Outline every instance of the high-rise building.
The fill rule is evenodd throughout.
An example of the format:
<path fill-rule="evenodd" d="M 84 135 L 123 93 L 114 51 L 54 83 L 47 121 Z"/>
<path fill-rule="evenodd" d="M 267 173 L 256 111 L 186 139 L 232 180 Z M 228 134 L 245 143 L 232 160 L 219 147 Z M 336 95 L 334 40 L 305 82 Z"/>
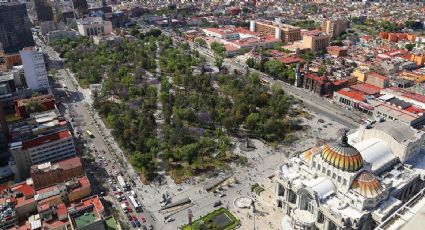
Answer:
<path fill-rule="evenodd" d="M 322 27 L 322 31 L 332 36 L 332 38 L 336 37 L 340 35 L 347 30 L 347 21 L 342 19 L 338 19 L 334 20 L 327 20 L 323 21 Z"/>
<path fill-rule="evenodd" d="M 76 152 L 73 138 L 69 130 L 65 130 L 50 134 L 19 142 L 11 143 L 10 151 L 12 156 L 13 156 L 14 162 L 8 162 L 15 174 L 15 179 L 19 180 L 23 180 L 30 176 L 30 170 L 32 165 L 37 164 L 41 164 L 47 162 L 55 162 L 76 156 Z"/>
<path fill-rule="evenodd" d="M 48 21 L 52 21 L 54 18 L 54 16 L 51 1 L 49 0 L 34 0 L 35 13 L 36 13 L 38 21 L 41 22 Z"/>
<path fill-rule="evenodd" d="M 48 75 L 46 69 L 43 53 L 34 47 L 27 47 L 20 51 L 21 58 L 24 69 L 24 74 L 25 78 L 28 88 L 36 90 L 41 89 L 48 88 L 49 86 Z"/>
<path fill-rule="evenodd" d="M 34 46 L 34 41 L 31 30 L 31 25 L 28 16 L 26 5 L 21 3 L 15 2 L 0 2 L 0 43 L 2 43 L 3 47 L 5 53 L 15 53 L 25 47 Z"/>

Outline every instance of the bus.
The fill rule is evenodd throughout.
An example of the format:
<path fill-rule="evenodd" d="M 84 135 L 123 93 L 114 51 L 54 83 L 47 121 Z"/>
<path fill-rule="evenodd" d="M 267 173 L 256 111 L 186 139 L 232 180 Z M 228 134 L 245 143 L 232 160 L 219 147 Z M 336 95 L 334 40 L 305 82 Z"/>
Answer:
<path fill-rule="evenodd" d="M 94 138 L 94 137 L 93 133 L 89 130 L 87 128 L 86 133 L 90 136 L 88 137 Z"/>
<path fill-rule="evenodd" d="M 139 205 L 134 197 L 135 196 L 129 196 L 130 201 L 134 207 L 136 211 L 137 212 L 141 212 L 142 210 L 142 209 L 141 205 Z"/>

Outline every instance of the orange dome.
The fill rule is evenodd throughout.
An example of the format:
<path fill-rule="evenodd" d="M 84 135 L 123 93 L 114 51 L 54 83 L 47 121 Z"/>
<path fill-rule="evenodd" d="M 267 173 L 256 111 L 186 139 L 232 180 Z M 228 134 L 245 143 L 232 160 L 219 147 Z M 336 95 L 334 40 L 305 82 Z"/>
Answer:
<path fill-rule="evenodd" d="M 373 198 L 380 194 L 383 190 L 383 186 L 380 183 L 374 176 L 373 174 L 367 171 L 363 171 L 355 178 L 350 188 L 356 191 L 366 198 Z"/>
<path fill-rule="evenodd" d="M 322 159 L 331 165 L 339 169 L 346 171 L 357 171 L 363 167 L 363 159 L 359 151 L 355 148 L 347 143 L 347 138 L 346 134 L 341 138 L 341 143 L 329 144 L 324 145 L 322 151 L 321 155 Z"/>

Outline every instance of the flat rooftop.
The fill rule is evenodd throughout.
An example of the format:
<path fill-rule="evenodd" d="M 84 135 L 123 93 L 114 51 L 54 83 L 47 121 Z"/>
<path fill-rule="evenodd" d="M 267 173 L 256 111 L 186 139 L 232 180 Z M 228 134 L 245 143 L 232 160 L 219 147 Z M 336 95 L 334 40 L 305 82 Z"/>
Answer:
<path fill-rule="evenodd" d="M 94 222 L 97 219 L 94 211 L 88 211 L 90 212 L 85 212 L 84 214 L 74 218 L 75 226 L 77 229 L 90 224 Z"/>

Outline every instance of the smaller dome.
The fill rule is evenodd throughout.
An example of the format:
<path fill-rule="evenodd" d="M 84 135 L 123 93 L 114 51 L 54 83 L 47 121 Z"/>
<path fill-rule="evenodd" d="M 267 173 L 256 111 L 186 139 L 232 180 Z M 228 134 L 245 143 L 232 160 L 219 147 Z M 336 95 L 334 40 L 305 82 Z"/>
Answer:
<path fill-rule="evenodd" d="M 373 198 L 382 193 L 384 189 L 380 182 L 379 182 L 371 172 L 367 171 L 363 171 L 355 178 L 350 188 L 361 194 L 363 196 L 367 198 Z"/>

